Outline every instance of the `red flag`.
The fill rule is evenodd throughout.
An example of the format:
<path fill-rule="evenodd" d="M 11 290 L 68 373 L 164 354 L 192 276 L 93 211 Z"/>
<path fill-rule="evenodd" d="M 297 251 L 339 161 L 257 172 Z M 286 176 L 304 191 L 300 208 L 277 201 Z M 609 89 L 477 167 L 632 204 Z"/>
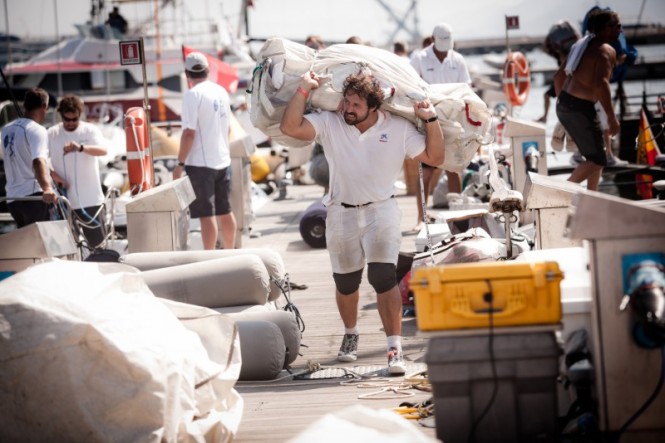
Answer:
<path fill-rule="evenodd" d="M 506 29 L 508 30 L 515 29 L 519 29 L 519 16 L 505 16 L 506 24 Z"/>
<path fill-rule="evenodd" d="M 230 94 L 237 92 L 239 76 L 238 78 L 237 68 L 228 64 L 209 54 L 203 53 L 208 61 L 209 67 L 209 79 L 223 86 Z M 182 46 L 183 54 L 183 61 L 190 52 L 198 52 L 193 48 L 184 45 Z"/>
<path fill-rule="evenodd" d="M 637 155 L 636 164 L 655 165 L 657 156 L 660 152 L 649 123 L 645 110 L 642 108 L 640 114 L 639 131 L 637 139 Z M 648 199 L 653 197 L 652 188 L 653 178 L 651 174 L 636 174 L 637 188 L 638 193 L 642 199 Z"/>

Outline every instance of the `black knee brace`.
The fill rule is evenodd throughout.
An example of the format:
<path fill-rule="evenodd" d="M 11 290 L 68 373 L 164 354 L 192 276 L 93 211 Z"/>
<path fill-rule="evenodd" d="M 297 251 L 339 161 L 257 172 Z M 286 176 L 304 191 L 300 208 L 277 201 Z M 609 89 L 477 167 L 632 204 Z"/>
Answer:
<path fill-rule="evenodd" d="M 333 273 L 333 277 L 336 285 L 337 290 L 344 295 L 350 295 L 358 290 L 361 282 L 362 276 L 362 269 L 349 273 L 343 274 Z"/>
<path fill-rule="evenodd" d="M 395 265 L 388 263 L 368 263 L 368 280 L 374 289 L 378 294 L 388 291 L 397 285 L 396 270 Z"/>

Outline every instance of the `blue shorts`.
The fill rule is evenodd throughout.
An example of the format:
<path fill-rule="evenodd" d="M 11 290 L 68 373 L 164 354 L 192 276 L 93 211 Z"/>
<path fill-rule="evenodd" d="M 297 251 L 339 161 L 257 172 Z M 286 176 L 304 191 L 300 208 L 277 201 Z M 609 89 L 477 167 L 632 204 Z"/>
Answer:
<path fill-rule="evenodd" d="M 600 166 L 607 166 L 607 161 L 603 137 L 602 126 L 593 102 L 575 97 L 562 90 L 557 101 L 556 113 L 559 120 L 574 141 L 582 155 L 588 160 Z"/>
<path fill-rule="evenodd" d="M 208 217 L 218 215 L 225 215 L 231 213 L 230 197 L 231 185 L 230 177 L 231 173 L 230 167 L 224 168 L 219 170 L 210 168 L 193 166 L 185 166 L 185 168 L 193 188 L 196 198 L 190 205 L 190 217 L 195 218 Z"/>

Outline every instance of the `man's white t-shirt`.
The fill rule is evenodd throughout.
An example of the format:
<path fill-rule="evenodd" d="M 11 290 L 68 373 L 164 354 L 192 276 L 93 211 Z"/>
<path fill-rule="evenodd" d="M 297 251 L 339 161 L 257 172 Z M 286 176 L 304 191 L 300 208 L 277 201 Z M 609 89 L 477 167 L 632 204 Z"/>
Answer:
<path fill-rule="evenodd" d="M 48 145 L 46 129 L 34 120 L 26 118 L 19 118 L 4 127 L 1 132 L 6 180 L 6 197 L 25 197 L 38 192 L 42 192 L 41 187 L 35 177 L 33 166 L 33 160 L 40 158 L 48 159 Z"/>
<path fill-rule="evenodd" d="M 204 81 L 194 86 L 185 93 L 183 100 L 183 107 L 181 116 L 183 128 L 191 129 L 196 132 L 191 150 L 186 160 L 186 165 L 222 169 L 231 165 L 229 142 L 230 108 L 229 95 L 223 87 L 211 81 Z"/>
<path fill-rule="evenodd" d="M 411 58 L 411 64 L 419 75 L 424 80 L 429 84 L 456 83 L 464 83 L 471 84 L 471 79 L 466 64 L 462 55 L 453 50 L 448 51 L 446 58 L 441 63 L 433 51 L 433 44 L 423 49 L 414 52 Z"/>
<path fill-rule="evenodd" d="M 104 141 L 100 130 L 93 124 L 81 121 L 76 130 L 70 132 L 65 130 L 61 123 L 48 129 L 48 143 L 53 170 L 68 184 L 67 195 L 73 209 L 77 209 L 101 205 L 105 201 L 101 186 L 98 157 L 81 152 L 71 152 L 64 156 L 64 146 L 71 141 L 84 145 L 103 145 Z"/>
<path fill-rule="evenodd" d="M 394 184 L 401 172 L 405 157 L 415 158 L 425 150 L 425 136 L 416 130 L 415 126 L 404 118 L 380 111 L 378 121 L 362 134 L 355 126 L 346 124 L 340 112 L 326 112 L 308 114 L 304 116 L 315 127 L 316 139 L 324 148 L 324 153 L 329 165 L 329 192 L 324 201 L 325 206 L 335 203 L 344 203 L 356 205 L 387 200 L 394 194 Z"/>

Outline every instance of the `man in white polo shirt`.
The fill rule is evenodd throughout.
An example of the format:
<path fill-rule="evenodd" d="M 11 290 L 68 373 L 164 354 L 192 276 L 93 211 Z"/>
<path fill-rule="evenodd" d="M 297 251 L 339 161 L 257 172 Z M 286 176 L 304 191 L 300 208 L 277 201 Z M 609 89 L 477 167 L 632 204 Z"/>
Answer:
<path fill-rule="evenodd" d="M 218 241 L 218 221 L 221 226 L 222 237 L 221 242 L 224 249 L 235 249 L 237 223 L 230 204 L 231 180 L 231 164 L 229 134 L 231 113 L 229 95 L 223 87 L 208 79 L 209 67 L 206 56 L 199 52 L 193 52 L 188 54 L 185 60 L 185 73 L 192 86 L 183 96 L 182 123 L 183 130 L 180 141 L 177 166 L 173 173 L 173 179 L 179 179 L 184 172 L 189 176 L 196 198 L 190 205 L 190 217 L 200 219 L 202 241 L 204 249 L 209 250 L 216 249 Z"/>
<path fill-rule="evenodd" d="M 400 174 L 405 156 L 433 165 L 441 164 L 444 160 L 443 135 L 433 106 L 428 100 L 414 103 L 414 113 L 424 121 L 425 135 L 419 133 L 410 121 L 379 110 L 383 100 L 383 91 L 379 82 L 369 75 L 360 74 L 349 76 L 344 83 L 343 98 L 339 111 L 304 114 L 307 99 L 311 90 L 319 87 L 319 77 L 311 72 L 303 75 L 300 86 L 286 108 L 280 128 L 283 133 L 300 140 L 315 140 L 322 145 L 329 165 L 329 191 L 323 202 L 327 206 L 326 241 L 331 261 L 338 309 L 345 328 L 345 334 L 338 355 L 339 362 L 356 361 L 359 332 L 357 327 L 359 290 L 363 270 L 367 262 L 367 279 L 376 292 L 378 308 L 388 343 L 388 369 L 391 374 L 404 374 L 405 368 L 401 345 L 401 297 L 397 286 L 396 267 L 401 238 L 399 206 L 393 197 L 394 183 Z"/>
<path fill-rule="evenodd" d="M 453 49 L 454 41 L 452 35 L 452 28 L 446 23 L 440 23 L 434 27 L 432 34 L 433 43 L 422 49 L 414 52 L 411 58 L 411 63 L 416 71 L 428 84 L 461 83 L 471 84 L 471 79 L 466 64 L 462 55 Z M 446 171 L 448 182 L 448 191 L 454 193 L 461 193 L 461 177 L 454 172 Z M 434 169 L 426 166 L 423 169 L 423 183 L 425 190 L 430 190 L 430 182 Z M 423 219 L 423 213 L 420 188 L 417 193 L 418 211 L 418 229 Z M 425 204 L 427 204 L 428 195 L 425 191 Z M 418 181 L 418 188 L 421 183 Z"/>

